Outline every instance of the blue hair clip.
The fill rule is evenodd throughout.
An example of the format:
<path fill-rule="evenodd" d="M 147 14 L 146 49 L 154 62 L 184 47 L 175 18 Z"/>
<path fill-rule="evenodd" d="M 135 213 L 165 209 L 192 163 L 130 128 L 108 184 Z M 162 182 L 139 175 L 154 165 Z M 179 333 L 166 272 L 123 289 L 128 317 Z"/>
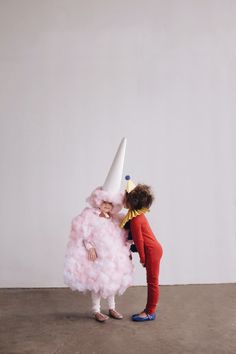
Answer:
<path fill-rule="evenodd" d="M 130 176 L 128 175 L 126 175 L 125 178 L 127 181 L 130 180 Z"/>

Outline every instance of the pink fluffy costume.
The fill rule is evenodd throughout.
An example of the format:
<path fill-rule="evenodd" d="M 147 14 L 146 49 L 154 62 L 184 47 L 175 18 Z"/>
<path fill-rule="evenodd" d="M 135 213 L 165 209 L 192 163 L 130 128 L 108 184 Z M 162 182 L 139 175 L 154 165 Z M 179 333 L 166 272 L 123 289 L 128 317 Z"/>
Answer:
<path fill-rule="evenodd" d="M 82 213 L 73 219 L 72 224 L 71 232 L 66 252 L 64 272 L 64 282 L 73 290 L 77 290 L 82 292 L 91 291 L 93 307 L 93 313 L 100 312 L 100 303 L 101 297 L 108 299 L 109 309 L 115 309 L 115 303 L 114 296 L 117 294 L 121 295 L 132 284 L 133 266 L 130 258 L 129 245 L 126 232 L 120 228 L 120 218 L 117 213 L 122 209 L 123 196 L 118 190 L 117 182 L 121 175 L 117 180 L 117 165 L 114 170 L 115 161 L 117 161 L 117 154 L 104 185 L 105 186 L 95 189 L 91 195 L 87 200 L 89 207 L 85 208 Z M 113 207 L 111 213 L 107 218 L 99 216 L 101 212 L 99 208 L 104 201 L 112 203 Z M 97 257 L 93 262 L 88 257 L 88 250 L 93 247 L 96 251 Z M 114 183 L 114 172 L 116 176 Z"/>

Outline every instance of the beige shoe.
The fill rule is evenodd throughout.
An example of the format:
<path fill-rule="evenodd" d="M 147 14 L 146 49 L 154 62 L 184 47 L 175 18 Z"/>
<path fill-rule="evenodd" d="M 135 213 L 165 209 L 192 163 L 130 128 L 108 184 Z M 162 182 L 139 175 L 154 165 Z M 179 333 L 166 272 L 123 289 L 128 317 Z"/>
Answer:
<path fill-rule="evenodd" d="M 110 317 L 114 318 L 115 319 L 123 319 L 123 315 L 118 312 L 117 311 L 113 309 L 109 309 L 109 313 Z"/>
<path fill-rule="evenodd" d="M 109 317 L 99 312 L 96 312 L 94 315 L 95 320 L 97 320 L 99 322 L 104 322 L 109 319 Z"/>

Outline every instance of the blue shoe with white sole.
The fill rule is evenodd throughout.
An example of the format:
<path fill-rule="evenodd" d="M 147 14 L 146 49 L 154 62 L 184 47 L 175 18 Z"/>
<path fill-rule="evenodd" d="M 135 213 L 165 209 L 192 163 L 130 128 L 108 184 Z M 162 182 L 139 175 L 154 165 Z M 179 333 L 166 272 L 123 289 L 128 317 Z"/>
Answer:
<path fill-rule="evenodd" d="M 136 314 L 132 316 L 132 320 L 138 322 L 151 321 L 156 319 L 156 315 L 155 313 L 153 314 L 147 314 L 146 317 L 142 317 L 138 315 L 140 314 Z"/>

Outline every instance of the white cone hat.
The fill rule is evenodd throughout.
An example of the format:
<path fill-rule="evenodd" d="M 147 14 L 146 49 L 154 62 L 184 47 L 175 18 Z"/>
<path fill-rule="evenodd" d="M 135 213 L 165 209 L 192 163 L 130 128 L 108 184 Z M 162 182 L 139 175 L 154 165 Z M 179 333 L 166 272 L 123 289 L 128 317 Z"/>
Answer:
<path fill-rule="evenodd" d="M 136 186 L 136 184 L 131 180 L 129 175 L 128 175 L 124 178 L 127 180 L 127 184 L 126 189 L 125 189 L 127 193 L 130 193 Z"/>
<path fill-rule="evenodd" d="M 115 194 L 120 192 L 123 170 L 125 154 L 127 138 L 123 138 L 119 146 L 116 154 L 110 169 L 103 186 L 103 190 L 110 192 Z"/>

